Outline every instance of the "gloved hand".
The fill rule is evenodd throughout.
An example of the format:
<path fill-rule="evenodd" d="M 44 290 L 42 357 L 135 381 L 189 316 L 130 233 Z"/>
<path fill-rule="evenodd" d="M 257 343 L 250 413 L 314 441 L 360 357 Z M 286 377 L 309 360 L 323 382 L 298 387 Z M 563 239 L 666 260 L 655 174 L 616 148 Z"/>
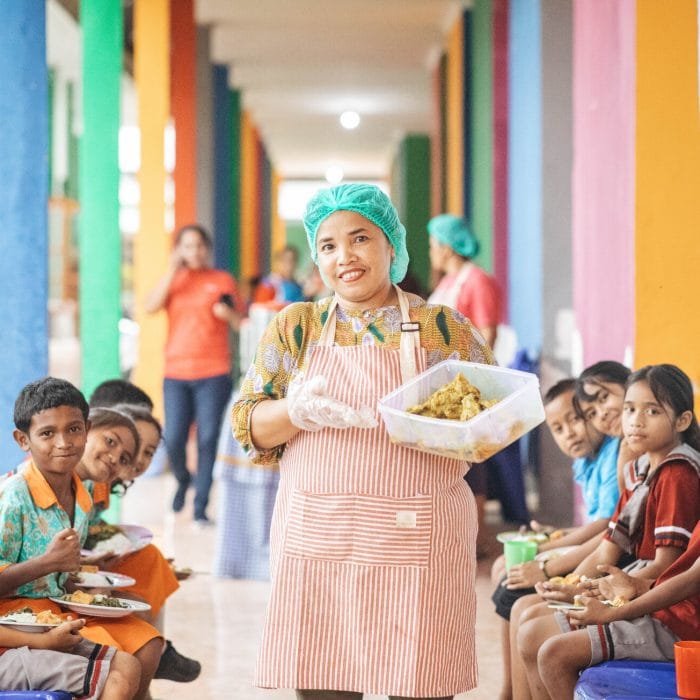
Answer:
<path fill-rule="evenodd" d="M 377 426 L 377 422 L 371 409 L 367 406 L 363 406 L 358 410 L 329 396 L 327 392 L 327 379 L 321 375 L 317 375 L 304 382 L 302 377 L 293 380 L 288 389 L 287 396 L 288 414 L 293 425 L 309 431 L 318 431 L 325 427 L 338 428 L 373 428 Z"/>

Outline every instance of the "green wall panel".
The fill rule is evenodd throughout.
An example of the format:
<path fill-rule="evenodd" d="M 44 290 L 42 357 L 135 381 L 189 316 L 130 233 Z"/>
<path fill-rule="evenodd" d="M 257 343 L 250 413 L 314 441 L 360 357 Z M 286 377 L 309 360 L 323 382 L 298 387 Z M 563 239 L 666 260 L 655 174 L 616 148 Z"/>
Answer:
<path fill-rule="evenodd" d="M 80 270 L 80 320 L 82 389 L 88 396 L 100 381 L 120 375 L 118 322 L 121 315 L 121 244 L 119 224 L 119 199 L 118 135 L 120 120 L 120 85 L 123 43 L 122 9 L 120 0 L 82 0 L 81 5 L 81 21 L 83 41 L 83 130 L 79 154 L 80 221 L 79 226 Z"/>

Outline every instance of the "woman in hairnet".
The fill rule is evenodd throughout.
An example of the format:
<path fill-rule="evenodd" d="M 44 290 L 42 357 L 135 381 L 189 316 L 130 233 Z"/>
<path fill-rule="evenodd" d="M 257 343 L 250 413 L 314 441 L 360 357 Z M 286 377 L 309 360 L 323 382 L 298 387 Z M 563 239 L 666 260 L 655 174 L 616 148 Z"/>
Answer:
<path fill-rule="evenodd" d="M 444 304 L 458 310 L 474 324 L 492 348 L 495 342 L 498 324 L 501 320 L 501 292 L 497 281 L 472 261 L 479 251 L 479 243 L 473 234 L 467 221 L 450 214 L 442 214 L 431 219 L 428 224 L 431 267 L 444 275 L 429 299 L 430 303 Z"/>
<path fill-rule="evenodd" d="M 397 288 L 407 269 L 406 233 L 390 200 L 374 185 L 350 184 L 319 191 L 308 204 L 303 220 L 313 258 L 334 295 L 316 302 L 292 304 L 279 313 L 265 332 L 233 410 L 234 434 L 257 463 L 279 460 L 281 477 L 271 532 L 272 590 L 255 681 L 262 688 L 296 688 L 298 698 L 359 700 L 364 692 L 399 698 L 449 698 L 476 686 L 474 638 L 476 511 L 473 496 L 462 477 L 470 465 L 392 444 L 376 413 L 379 399 L 431 365 L 450 356 L 490 364 L 493 355 L 463 315 L 446 307 L 429 305 Z"/>

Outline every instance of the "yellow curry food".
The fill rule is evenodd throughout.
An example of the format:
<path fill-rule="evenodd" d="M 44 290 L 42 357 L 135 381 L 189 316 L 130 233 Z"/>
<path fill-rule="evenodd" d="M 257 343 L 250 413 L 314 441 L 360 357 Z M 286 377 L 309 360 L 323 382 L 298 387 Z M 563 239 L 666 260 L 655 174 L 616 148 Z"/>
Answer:
<path fill-rule="evenodd" d="M 469 382 L 460 371 L 453 380 L 438 389 L 424 402 L 408 409 L 408 413 L 435 418 L 466 421 L 474 417 L 483 411 L 498 403 L 498 399 L 488 400 L 482 398 L 480 390 Z"/>

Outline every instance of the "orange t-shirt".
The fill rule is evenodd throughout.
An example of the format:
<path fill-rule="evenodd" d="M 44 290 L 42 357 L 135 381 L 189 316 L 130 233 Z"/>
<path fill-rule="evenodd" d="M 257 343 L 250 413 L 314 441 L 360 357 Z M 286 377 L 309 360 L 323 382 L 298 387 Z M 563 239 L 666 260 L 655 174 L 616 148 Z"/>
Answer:
<path fill-rule="evenodd" d="M 229 324 L 215 317 L 212 311 L 213 305 L 218 302 L 223 294 L 229 294 L 233 299 L 235 308 L 240 308 L 236 283 L 229 273 L 213 269 L 192 270 L 183 268 L 177 272 L 173 280 L 165 306 L 169 322 L 168 336 L 165 349 L 165 377 L 173 379 L 193 380 L 227 374 L 231 371 L 231 359 L 229 345 Z"/>

